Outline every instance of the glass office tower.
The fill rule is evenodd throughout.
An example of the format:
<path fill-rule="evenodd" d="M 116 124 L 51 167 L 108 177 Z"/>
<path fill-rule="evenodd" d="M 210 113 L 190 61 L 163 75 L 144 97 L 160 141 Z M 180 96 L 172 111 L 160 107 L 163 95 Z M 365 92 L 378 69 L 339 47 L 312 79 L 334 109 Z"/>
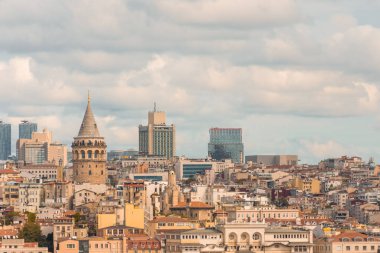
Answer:
<path fill-rule="evenodd" d="M 2 121 L 0 121 L 0 160 L 7 160 L 10 155 L 11 155 L 11 124 L 5 123 Z"/>
<path fill-rule="evenodd" d="M 37 123 L 33 123 L 28 121 L 21 121 L 23 122 L 19 124 L 19 139 L 30 139 L 32 138 L 32 134 L 33 132 L 37 132 Z"/>
<path fill-rule="evenodd" d="M 212 128 L 209 130 L 210 136 L 210 141 L 208 145 L 208 153 L 212 158 L 216 160 L 231 159 L 235 163 L 243 163 L 244 151 L 244 146 L 242 140 L 242 128 Z"/>

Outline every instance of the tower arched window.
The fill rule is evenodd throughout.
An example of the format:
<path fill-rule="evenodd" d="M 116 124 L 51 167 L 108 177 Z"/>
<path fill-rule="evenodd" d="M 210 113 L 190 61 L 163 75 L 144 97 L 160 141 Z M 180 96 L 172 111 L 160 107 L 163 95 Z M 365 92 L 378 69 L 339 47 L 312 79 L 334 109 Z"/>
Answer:
<path fill-rule="evenodd" d="M 90 174 L 88 175 L 92 175 L 92 171 L 90 169 L 88 173 Z"/>
<path fill-rule="evenodd" d="M 101 170 L 101 175 L 103 175 L 103 170 Z"/>
<path fill-rule="evenodd" d="M 90 150 L 86 153 L 88 153 L 88 158 L 91 159 L 92 157 L 92 151 Z"/>
<path fill-rule="evenodd" d="M 94 158 L 98 158 L 99 156 L 99 150 L 96 150 L 94 153 Z"/>
<path fill-rule="evenodd" d="M 85 151 L 83 149 L 81 152 L 81 158 L 84 159 L 85 159 Z"/>

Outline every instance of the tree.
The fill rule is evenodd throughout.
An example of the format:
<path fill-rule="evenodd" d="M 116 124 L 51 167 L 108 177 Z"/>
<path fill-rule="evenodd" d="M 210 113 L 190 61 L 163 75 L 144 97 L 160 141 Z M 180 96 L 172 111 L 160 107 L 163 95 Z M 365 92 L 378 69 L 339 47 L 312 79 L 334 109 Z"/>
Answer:
<path fill-rule="evenodd" d="M 25 240 L 25 242 L 39 242 L 43 240 L 42 234 L 41 233 L 41 229 L 39 225 L 40 224 L 30 222 L 28 221 L 19 232 L 19 238 L 21 238 Z"/>
<path fill-rule="evenodd" d="M 76 225 L 79 221 L 81 216 L 79 212 L 76 212 L 73 216 L 75 223 Z"/>
<path fill-rule="evenodd" d="M 37 223 L 36 222 L 36 214 L 30 212 L 26 212 L 27 218 L 28 219 L 26 223 L 20 231 L 19 234 L 19 238 L 21 238 L 25 240 L 25 242 L 37 242 L 42 243 L 40 242 L 44 241 L 44 237 L 42 235 L 41 229 L 39 224 Z"/>

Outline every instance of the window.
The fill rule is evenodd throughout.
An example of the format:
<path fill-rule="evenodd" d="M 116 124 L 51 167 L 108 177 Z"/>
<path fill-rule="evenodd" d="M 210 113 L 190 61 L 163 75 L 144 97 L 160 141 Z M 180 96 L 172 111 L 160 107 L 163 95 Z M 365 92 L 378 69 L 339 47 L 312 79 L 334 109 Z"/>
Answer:
<path fill-rule="evenodd" d="M 350 246 L 346 246 L 346 251 L 350 251 Z"/>
<path fill-rule="evenodd" d="M 358 251 L 359 250 L 359 246 L 355 246 L 355 251 Z"/>
<path fill-rule="evenodd" d="M 74 249 L 75 248 L 75 244 L 67 244 L 67 248 Z"/>
<path fill-rule="evenodd" d="M 375 250 L 375 246 L 371 246 L 371 251 L 374 250 Z"/>
<path fill-rule="evenodd" d="M 367 250 L 367 246 L 363 246 L 363 250 L 366 251 Z"/>

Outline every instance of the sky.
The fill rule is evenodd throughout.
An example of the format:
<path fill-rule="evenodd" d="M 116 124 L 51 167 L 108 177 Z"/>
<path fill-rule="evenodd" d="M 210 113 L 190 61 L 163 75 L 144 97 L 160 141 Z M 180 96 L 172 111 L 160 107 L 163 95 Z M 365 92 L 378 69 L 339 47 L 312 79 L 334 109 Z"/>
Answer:
<path fill-rule="evenodd" d="M 54 139 L 69 145 L 78 132 L 87 102 L 87 91 L 90 90 L 92 105 L 101 134 L 105 137 L 109 149 L 138 149 L 138 124 L 147 124 L 147 115 L 156 101 L 158 109 L 167 112 L 167 124 L 175 123 L 177 131 L 177 154 L 192 157 L 207 157 L 208 130 L 212 127 L 242 127 L 246 155 L 261 154 L 298 154 L 302 163 L 316 163 L 322 159 L 344 155 L 358 155 L 367 160 L 372 157 L 379 161 L 380 101 L 380 1 L 366 0 L 264 0 L 112 0 L 102 1 L 80 0 L 0 0 L 0 119 L 12 123 L 13 147 L 18 134 L 18 123 L 24 119 L 37 122 L 40 130 L 47 128 L 52 131 Z"/>

